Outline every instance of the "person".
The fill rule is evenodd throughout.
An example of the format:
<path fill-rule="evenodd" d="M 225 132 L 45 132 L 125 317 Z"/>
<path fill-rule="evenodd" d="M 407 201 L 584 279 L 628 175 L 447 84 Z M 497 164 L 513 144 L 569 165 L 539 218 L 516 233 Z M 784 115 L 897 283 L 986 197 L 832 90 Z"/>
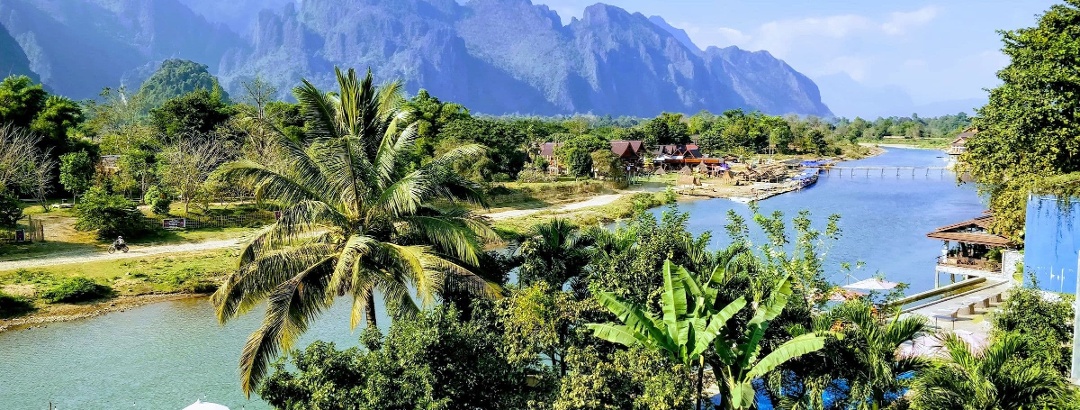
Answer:
<path fill-rule="evenodd" d="M 118 236 L 118 237 L 114 242 L 114 246 L 117 248 L 121 248 L 125 246 L 126 246 L 126 244 L 122 236 Z"/>

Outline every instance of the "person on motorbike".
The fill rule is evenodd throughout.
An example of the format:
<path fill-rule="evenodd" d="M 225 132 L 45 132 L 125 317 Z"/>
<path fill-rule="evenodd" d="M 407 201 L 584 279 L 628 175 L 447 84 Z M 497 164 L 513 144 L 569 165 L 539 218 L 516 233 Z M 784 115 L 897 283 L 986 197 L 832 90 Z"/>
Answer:
<path fill-rule="evenodd" d="M 126 246 L 126 244 L 122 236 L 118 236 L 118 237 L 114 242 L 114 247 L 118 248 L 118 249 Z"/>

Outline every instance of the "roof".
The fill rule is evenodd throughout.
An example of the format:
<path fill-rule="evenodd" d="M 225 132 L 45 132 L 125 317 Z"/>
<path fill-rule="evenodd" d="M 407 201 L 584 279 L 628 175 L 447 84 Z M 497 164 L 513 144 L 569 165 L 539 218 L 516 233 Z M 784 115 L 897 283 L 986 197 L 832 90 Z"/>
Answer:
<path fill-rule="evenodd" d="M 699 148 L 697 144 L 669 144 L 665 145 L 657 146 L 657 156 L 667 155 L 672 156 L 683 156 L 695 158 L 702 158 Z"/>
<path fill-rule="evenodd" d="M 540 150 L 540 155 L 544 157 L 550 157 L 554 156 L 554 150 L 559 144 L 551 142 L 546 142 L 541 145 Z"/>
<path fill-rule="evenodd" d="M 621 159 L 636 159 L 639 157 L 639 153 L 642 143 L 641 141 L 614 140 L 610 142 L 612 152 Z"/>
<path fill-rule="evenodd" d="M 962 146 L 966 144 L 967 140 L 975 136 L 978 130 L 973 129 L 969 129 L 957 135 L 957 137 L 953 140 L 952 145 L 955 146 Z"/>
<path fill-rule="evenodd" d="M 1010 247 L 1014 244 L 1007 238 L 997 235 L 988 232 L 989 227 L 994 221 L 994 215 L 985 214 L 969 220 L 937 228 L 926 235 L 929 238 L 998 247 Z"/>

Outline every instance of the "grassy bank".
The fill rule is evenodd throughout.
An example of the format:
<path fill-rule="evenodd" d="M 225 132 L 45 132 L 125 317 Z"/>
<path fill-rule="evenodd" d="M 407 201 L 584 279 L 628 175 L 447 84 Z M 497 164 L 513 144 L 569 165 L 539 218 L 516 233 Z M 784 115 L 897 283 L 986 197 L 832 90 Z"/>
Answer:
<path fill-rule="evenodd" d="M 953 139 L 947 138 L 922 138 L 918 139 L 859 139 L 860 144 L 887 146 L 910 148 L 927 149 L 943 149 L 949 146 Z"/>
<path fill-rule="evenodd" d="M 0 291 L 10 297 L 29 302 L 34 309 L 45 309 L 53 305 L 68 302 L 84 303 L 117 297 L 185 293 L 209 293 L 213 291 L 223 276 L 235 268 L 236 258 L 233 250 L 217 250 L 197 253 L 152 256 L 140 259 L 111 260 L 0 272 Z M 81 299 L 61 300 L 55 296 L 65 287 L 73 287 L 76 281 L 87 281 L 103 287 L 102 291 Z M 4 312 L 0 311 L 0 317 L 5 317 Z"/>
<path fill-rule="evenodd" d="M 626 194 L 611 204 L 565 212 L 551 211 L 543 211 L 520 217 L 496 221 L 493 225 L 495 230 L 505 239 L 517 239 L 525 236 L 533 226 L 558 218 L 566 219 L 580 226 L 584 226 L 609 223 L 621 219 L 629 218 L 637 212 L 675 202 L 676 198 L 675 194 L 670 192 L 642 192 L 633 194 Z"/>

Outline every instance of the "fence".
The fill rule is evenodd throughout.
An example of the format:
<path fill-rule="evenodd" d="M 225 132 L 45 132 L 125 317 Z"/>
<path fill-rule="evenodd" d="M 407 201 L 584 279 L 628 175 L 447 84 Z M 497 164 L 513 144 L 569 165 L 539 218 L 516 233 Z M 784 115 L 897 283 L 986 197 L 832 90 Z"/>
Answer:
<path fill-rule="evenodd" d="M 241 227 L 258 227 L 272 223 L 275 219 L 274 213 L 270 212 L 254 212 L 245 214 L 212 216 L 198 216 L 183 218 L 153 218 L 157 225 L 166 229 L 207 229 Z"/>
<path fill-rule="evenodd" d="M 44 241 L 44 228 L 42 222 L 33 220 L 31 216 L 27 216 L 28 220 L 27 227 L 9 232 L 0 233 L 0 243 L 16 243 L 39 242 Z"/>

